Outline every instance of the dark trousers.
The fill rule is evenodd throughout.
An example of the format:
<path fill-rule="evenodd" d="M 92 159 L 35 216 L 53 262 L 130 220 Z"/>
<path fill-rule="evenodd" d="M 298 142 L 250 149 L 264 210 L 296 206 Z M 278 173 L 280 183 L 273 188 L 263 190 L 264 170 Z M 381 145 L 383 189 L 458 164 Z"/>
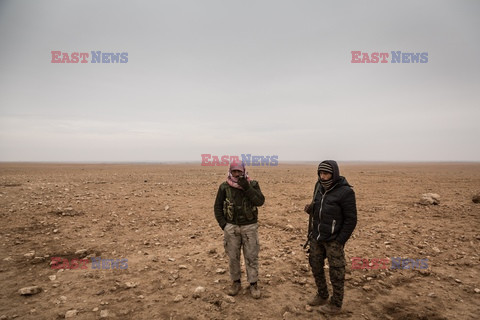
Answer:
<path fill-rule="evenodd" d="M 323 298 L 327 299 L 329 296 L 324 269 L 324 261 L 326 257 L 328 259 L 330 280 L 333 288 L 331 303 L 339 307 L 342 307 L 344 292 L 345 266 L 344 246 L 335 241 L 325 242 L 312 239 L 310 242 L 310 248 L 309 261 L 318 290 L 318 294 Z"/>

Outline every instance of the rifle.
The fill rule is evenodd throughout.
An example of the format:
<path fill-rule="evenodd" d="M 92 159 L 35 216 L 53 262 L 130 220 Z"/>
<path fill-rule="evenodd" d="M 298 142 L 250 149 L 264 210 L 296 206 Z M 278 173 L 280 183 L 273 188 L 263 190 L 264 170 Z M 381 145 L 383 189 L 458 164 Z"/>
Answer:
<path fill-rule="evenodd" d="M 312 235 L 313 223 L 314 203 L 316 196 L 317 193 L 320 187 L 320 183 L 318 181 L 315 186 L 315 188 L 311 205 L 311 208 L 309 214 L 309 219 L 307 235 L 307 239 L 304 245 L 303 244 L 303 249 L 306 249 L 310 241 L 311 233 Z"/>
<path fill-rule="evenodd" d="M 307 239 L 304 245 L 303 244 L 303 249 L 306 249 L 310 241 L 310 238 L 312 231 L 313 215 L 313 204 L 309 214 L 309 221 L 308 226 Z"/>

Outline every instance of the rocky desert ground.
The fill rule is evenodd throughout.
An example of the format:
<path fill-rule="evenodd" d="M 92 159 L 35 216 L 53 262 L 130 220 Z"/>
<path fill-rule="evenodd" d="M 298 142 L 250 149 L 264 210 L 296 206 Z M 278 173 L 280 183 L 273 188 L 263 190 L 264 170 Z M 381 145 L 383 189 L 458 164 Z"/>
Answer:
<path fill-rule="evenodd" d="M 199 164 L 60 164 L 0 163 L 0 302 L 0 319 L 329 319 L 400 319 L 407 320 L 480 319 L 480 205 L 471 200 L 480 191 L 480 163 L 340 163 L 341 172 L 353 186 L 357 196 L 358 222 L 355 232 L 346 245 L 347 273 L 343 314 L 325 317 L 305 303 L 316 291 L 303 246 L 309 217 L 302 210 L 311 197 L 316 176 L 317 163 L 285 164 L 280 162 L 278 167 L 248 167 L 249 175 L 258 181 L 267 201 L 260 210 L 259 229 L 261 247 L 259 284 L 263 297 L 254 301 L 247 291 L 234 298 L 225 295 L 229 282 L 227 261 L 223 247 L 223 235 L 213 216 L 213 203 L 219 184 L 225 179 L 227 167 L 203 167 Z M 370 260 L 391 258 L 428 259 L 428 269 L 374 269 L 366 264 L 364 269 L 351 269 L 351 259 L 355 257 Z M 424 193 L 434 193 L 440 196 L 440 204 L 418 204 Z M 124 261 L 113 270 L 110 263 L 100 268 L 91 259 Z M 51 265 L 52 258 L 60 258 L 63 264 Z M 74 259 L 87 259 L 88 263 L 75 264 Z"/>

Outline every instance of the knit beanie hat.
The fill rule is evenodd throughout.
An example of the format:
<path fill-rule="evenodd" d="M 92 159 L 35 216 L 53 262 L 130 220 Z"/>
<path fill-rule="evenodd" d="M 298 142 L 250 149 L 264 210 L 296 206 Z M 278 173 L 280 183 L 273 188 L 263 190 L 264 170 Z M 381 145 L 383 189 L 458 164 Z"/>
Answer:
<path fill-rule="evenodd" d="M 327 172 L 333 174 L 333 168 L 330 164 L 326 162 L 323 162 L 319 164 L 317 172 L 318 170 L 318 172 L 322 171 Z"/>

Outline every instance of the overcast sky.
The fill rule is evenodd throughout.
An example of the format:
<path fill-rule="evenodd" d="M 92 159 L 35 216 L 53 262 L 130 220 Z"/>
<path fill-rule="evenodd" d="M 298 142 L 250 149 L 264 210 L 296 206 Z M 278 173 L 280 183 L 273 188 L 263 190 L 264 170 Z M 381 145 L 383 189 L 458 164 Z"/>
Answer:
<path fill-rule="evenodd" d="M 247 1 L 203 0 L 181 1 L 0 1 L 0 161 L 201 161 L 201 154 L 224 155 L 278 155 L 279 163 L 289 160 L 318 161 L 323 159 L 381 161 L 480 161 L 480 1 L 300 1 Z M 51 51 L 128 53 L 128 63 L 99 64 L 89 63 L 52 63 Z M 352 63 L 351 51 L 428 53 L 428 63 L 376 63 Z"/>

